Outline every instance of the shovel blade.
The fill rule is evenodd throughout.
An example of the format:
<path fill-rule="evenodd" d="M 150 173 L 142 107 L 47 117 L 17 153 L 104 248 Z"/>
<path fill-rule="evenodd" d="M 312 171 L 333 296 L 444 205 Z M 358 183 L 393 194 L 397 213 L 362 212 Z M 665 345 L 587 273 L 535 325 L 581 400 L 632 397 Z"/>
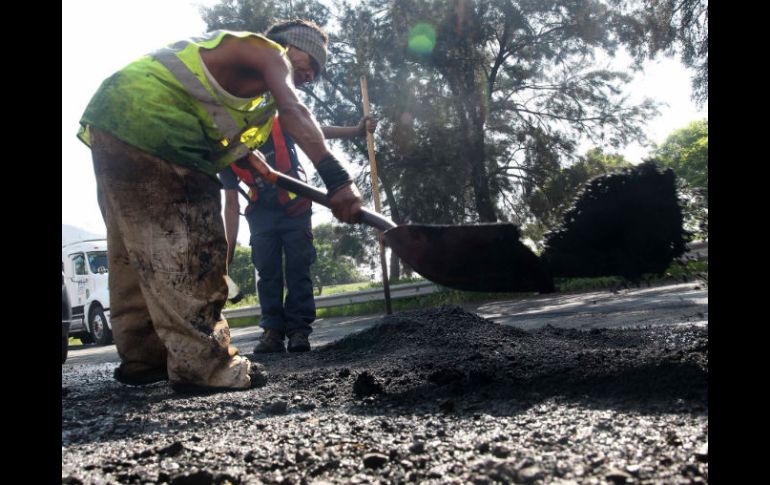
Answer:
<path fill-rule="evenodd" d="M 554 291 L 553 281 L 546 266 L 528 247 L 521 242 L 518 228 L 509 222 L 473 225 L 403 225 L 387 230 L 384 234 L 386 242 L 401 259 L 426 279 L 450 288 L 467 291 L 504 292 L 530 291 L 549 292 Z"/>

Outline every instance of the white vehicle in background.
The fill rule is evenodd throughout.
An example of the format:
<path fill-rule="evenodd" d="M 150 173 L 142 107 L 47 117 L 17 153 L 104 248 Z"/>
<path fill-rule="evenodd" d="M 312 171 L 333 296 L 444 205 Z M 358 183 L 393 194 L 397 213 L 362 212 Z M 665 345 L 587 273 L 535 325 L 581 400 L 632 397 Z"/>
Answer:
<path fill-rule="evenodd" d="M 69 335 L 78 338 L 84 343 L 95 343 L 99 345 L 107 345 L 112 343 L 112 331 L 109 317 L 110 304 L 108 286 L 107 242 L 103 239 L 95 239 L 74 242 L 62 246 L 62 268 L 72 310 L 71 323 Z"/>

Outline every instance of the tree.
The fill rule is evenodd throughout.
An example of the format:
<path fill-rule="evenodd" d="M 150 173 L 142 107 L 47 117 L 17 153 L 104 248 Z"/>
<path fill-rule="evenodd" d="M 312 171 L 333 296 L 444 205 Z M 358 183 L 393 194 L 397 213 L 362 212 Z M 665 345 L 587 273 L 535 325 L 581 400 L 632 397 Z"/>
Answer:
<path fill-rule="evenodd" d="M 366 228 L 360 226 L 323 224 L 314 228 L 314 244 L 317 254 L 317 260 L 311 267 L 311 273 L 315 284 L 319 290 L 319 294 L 324 286 L 349 283 L 368 280 L 358 271 L 357 266 L 368 263 L 372 258 L 370 247 L 374 247 L 374 236 L 366 236 L 362 233 Z M 245 295 L 256 295 L 255 269 L 251 257 L 251 248 L 236 244 L 235 254 L 229 269 L 229 274 Z"/>
<path fill-rule="evenodd" d="M 255 269 L 251 259 L 251 248 L 242 246 L 236 243 L 235 253 L 232 262 L 229 267 L 229 275 L 242 291 L 244 295 L 256 295 Z"/>
<path fill-rule="evenodd" d="M 335 258 L 342 257 L 348 257 L 358 265 L 366 264 L 375 258 L 374 252 L 371 248 L 376 244 L 376 241 L 373 230 L 367 226 L 358 225 L 325 223 L 317 226 L 313 229 L 315 240 L 330 244 L 332 248 L 331 256 Z"/>
<path fill-rule="evenodd" d="M 357 268 L 357 263 L 361 263 L 365 260 L 366 247 L 361 244 L 360 238 L 350 235 L 356 226 L 344 225 L 333 225 L 327 223 L 314 227 L 314 244 L 317 254 L 317 260 L 311 267 L 311 273 L 320 295 L 324 286 L 350 283 L 368 280 L 365 276 L 361 275 Z"/>
<path fill-rule="evenodd" d="M 393 179 L 389 208 L 397 207 L 402 222 L 460 222 L 491 221 L 517 216 L 511 212 L 521 194 L 521 184 L 532 179 L 537 171 L 555 171 L 573 156 L 577 139 L 583 136 L 613 148 L 643 137 L 640 126 L 655 110 L 650 101 L 635 106 L 618 96 L 620 87 L 630 79 L 627 75 L 591 66 L 591 59 L 598 51 L 615 52 L 617 36 L 608 26 L 613 15 L 603 2 L 542 1 L 538 2 L 427 0 L 398 1 L 370 0 L 342 11 L 338 41 L 343 47 L 337 68 L 328 77 L 338 93 L 351 87 L 351 73 L 366 71 L 370 77 L 370 97 L 386 119 L 380 132 L 382 152 L 378 154 L 379 172 Z M 413 49 L 413 31 L 428 19 L 436 36 L 431 48 Z"/>
<path fill-rule="evenodd" d="M 322 26 L 326 25 L 330 17 L 330 9 L 322 3 L 314 0 L 294 0 L 289 2 L 272 0 L 222 0 L 221 3 L 208 7 L 202 7 L 200 10 L 202 18 L 210 30 L 218 29 L 235 30 L 247 30 L 253 32 L 264 32 L 275 19 L 288 19 L 297 17 L 313 21 Z"/>
<path fill-rule="evenodd" d="M 634 105 L 621 96 L 621 87 L 631 79 L 626 72 L 612 71 L 592 63 L 598 53 L 614 54 L 622 39 L 624 25 L 607 0 L 517 0 L 490 0 L 475 2 L 460 0 L 363 0 L 355 5 L 339 2 L 329 9 L 314 1 L 280 3 L 263 0 L 229 0 L 204 12 L 209 28 L 235 28 L 261 31 L 269 22 L 268 17 L 285 18 L 301 10 L 318 23 L 331 26 L 330 60 L 320 81 L 304 89 L 307 101 L 320 123 L 352 124 L 362 116 L 359 77 L 367 74 L 373 112 L 380 117 L 377 160 L 385 208 L 397 224 L 410 222 L 455 223 L 504 220 L 523 221 L 531 216 L 524 200 L 527 192 L 576 159 L 575 150 L 581 137 L 610 149 L 643 139 L 642 124 L 657 112 L 650 99 Z M 364 142 L 356 140 L 341 143 L 353 164 L 367 164 Z M 368 171 L 363 169 L 359 183 L 366 198 L 369 194 Z"/>
<path fill-rule="evenodd" d="M 678 53 L 683 64 L 695 71 L 692 79 L 693 99 L 701 105 L 708 100 L 708 0 L 660 0 L 650 1 L 628 0 L 612 0 L 613 5 L 626 14 L 619 16 L 618 25 L 624 25 L 622 32 L 622 40 L 639 62 L 649 58 L 655 58 L 660 52 L 669 55 Z"/>
<path fill-rule="evenodd" d="M 678 177 L 679 189 L 683 202 L 686 227 L 695 233 L 697 237 L 708 239 L 708 120 L 704 119 L 692 122 L 685 127 L 677 130 L 667 137 L 663 143 L 653 151 L 653 157 L 657 159 L 661 166 L 671 168 Z"/>

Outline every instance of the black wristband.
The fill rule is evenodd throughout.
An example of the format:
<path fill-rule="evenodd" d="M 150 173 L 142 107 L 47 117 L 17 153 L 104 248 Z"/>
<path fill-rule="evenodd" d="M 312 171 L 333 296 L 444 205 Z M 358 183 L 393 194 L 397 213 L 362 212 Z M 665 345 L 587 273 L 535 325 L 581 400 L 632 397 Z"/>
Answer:
<path fill-rule="evenodd" d="M 339 189 L 351 183 L 352 179 L 350 175 L 337 159 L 332 155 L 328 155 L 321 160 L 315 167 L 324 183 L 327 189 L 327 193 L 331 195 Z"/>

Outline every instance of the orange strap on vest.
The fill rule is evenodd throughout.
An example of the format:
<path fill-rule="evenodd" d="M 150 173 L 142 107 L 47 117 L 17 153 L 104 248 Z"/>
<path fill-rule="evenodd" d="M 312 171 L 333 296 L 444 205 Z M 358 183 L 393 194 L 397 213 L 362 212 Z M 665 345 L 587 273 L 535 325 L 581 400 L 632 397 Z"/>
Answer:
<path fill-rule="evenodd" d="M 275 168 L 278 172 L 292 176 L 293 174 L 292 165 L 285 139 L 283 134 L 277 116 L 271 128 L 271 135 L 273 143 L 275 156 Z M 287 190 L 276 187 L 279 203 L 284 206 L 287 214 L 292 215 L 303 213 L 312 204 L 309 199 L 300 198 L 296 196 L 292 198 Z M 232 163 L 230 166 L 237 177 L 249 186 L 249 191 L 246 195 L 250 203 L 246 210 L 246 214 L 250 211 L 251 203 L 258 200 L 258 190 L 256 186 L 256 177 L 259 177 L 249 168 L 244 168 L 238 167 L 236 163 Z M 298 166 L 296 174 L 298 176 L 302 168 Z"/>
<path fill-rule="evenodd" d="M 276 164 L 276 168 L 280 173 L 289 174 L 292 168 L 290 159 L 284 136 L 277 118 L 272 125 L 271 134 L 275 152 Z M 278 188 L 278 197 L 281 205 L 286 205 L 292 200 L 287 191 L 283 189 Z"/>
<path fill-rule="evenodd" d="M 271 129 L 271 134 L 275 151 L 276 167 L 277 171 L 292 176 L 292 166 L 287 146 L 277 117 Z M 293 199 L 285 189 L 278 188 L 277 192 L 280 204 L 284 206 L 288 215 L 295 215 L 304 212 L 311 204 L 310 200 L 299 198 L 295 195 Z M 298 165 L 296 175 L 298 176 L 301 169 Z"/>
<path fill-rule="evenodd" d="M 248 185 L 250 191 L 246 195 L 250 202 L 254 202 L 258 200 L 258 192 L 256 186 L 255 174 L 248 168 L 242 168 L 238 166 L 236 162 L 233 162 L 230 167 L 238 178 Z"/>

